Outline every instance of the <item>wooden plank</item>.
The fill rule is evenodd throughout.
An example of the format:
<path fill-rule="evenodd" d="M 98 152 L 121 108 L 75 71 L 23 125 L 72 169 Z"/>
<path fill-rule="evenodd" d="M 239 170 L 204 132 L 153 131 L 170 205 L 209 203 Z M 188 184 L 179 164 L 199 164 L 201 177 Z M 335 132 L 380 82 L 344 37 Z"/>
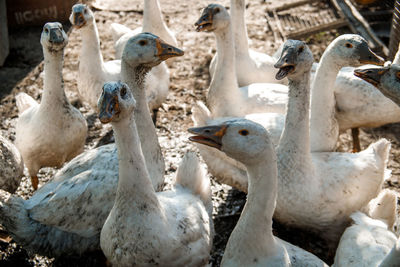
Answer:
<path fill-rule="evenodd" d="M 349 22 L 349 26 L 352 31 L 359 34 L 365 38 L 368 42 L 372 50 L 380 50 L 387 57 L 389 50 L 380 40 L 375 34 L 371 28 L 368 23 L 358 11 L 351 3 L 350 0 L 331 0 L 334 5 L 338 10 L 338 11 L 344 15 Z"/>
<path fill-rule="evenodd" d="M 316 33 L 323 31 L 334 29 L 346 26 L 348 25 L 348 23 L 346 19 L 342 18 L 343 19 L 339 19 L 327 24 L 322 24 L 315 27 L 313 27 L 306 29 L 301 30 L 296 32 L 288 33 L 287 38 L 294 39 L 299 39 L 310 35 Z"/>
<path fill-rule="evenodd" d="M 285 3 L 281 5 L 277 6 L 273 6 L 269 8 L 267 8 L 267 12 L 268 11 L 272 12 L 274 10 L 277 12 L 289 9 L 303 5 L 314 2 L 316 2 L 319 0 L 300 0 L 298 1 L 294 1 L 289 3 Z"/>
<path fill-rule="evenodd" d="M 3 66 L 5 60 L 9 53 L 9 46 L 8 29 L 7 20 L 6 5 L 6 1 L 4 0 L 0 0 L 0 66 Z"/>

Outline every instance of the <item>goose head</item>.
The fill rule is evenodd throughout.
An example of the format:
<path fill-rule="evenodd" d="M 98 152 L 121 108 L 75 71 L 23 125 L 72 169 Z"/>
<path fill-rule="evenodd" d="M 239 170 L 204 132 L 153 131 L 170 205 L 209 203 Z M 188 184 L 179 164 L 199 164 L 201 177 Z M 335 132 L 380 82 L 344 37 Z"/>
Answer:
<path fill-rule="evenodd" d="M 71 24 L 78 28 L 80 28 L 90 23 L 93 23 L 94 19 L 94 15 L 90 8 L 87 5 L 83 4 L 76 4 L 72 7 L 72 11 L 69 19 L 71 23 Z"/>
<path fill-rule="evenodd" d="M 145 32 L 134 36 L 129 39 L 125 46 L 122 56 L 122 60 L 132 66 L 136 66 L 141 65 L 150 68 L 155 66 L 168 59 L 174 57 L 181 56 L 185 53 L 183 51 L 173 46 L 166 43 L 160 38 L 152 33 Z"/>
<path fill-rule="evenodd" d="M 62 24 L 58 22 L 49 22 L 44 25 L 41 35 L 41 37 L 40 41 L 43 47 L 47 49 L 47 50 L 51 52 L 54 51 L 54 52 L 62 50 L 67 44 L 68 42 L 68 38 L 66 34 L 63 29 Z"/>
<path fill-rule="evenodd" d="M 106 82 L 103 86 L 101 95 L 98 101 L 99 117 L 100 120 L 103 124 L 113 122 L 117 122 L 124 118 L 131 116 L 136 106 L 136 102 L 127 84 L 117 81 L 119 82 Z"/>
<path fill-rule="evenodd" d="M 257 164 L 263 161 L 267 151 L 274 155 L 274 150 L 271 139 L 269 137 L 267 130 L 259 124 L 245 119 L 234 119 L 218 125 L 189 128 L 188 131 L 195 136 L 188 137 L 191 141 L 216 148 L 222 151 L 228 156 L 241 162 L 247 165 Z"/>
<path fill-rule="evenodd" d="M 354 70 L 354 74 L 358 77 L 373 85 L 379 89 L 384 95 L 390 98 L 394 101 L 400 106 L 400 65 L 392 64 L 384 67 L 378 67 L 363 69 L 358 69 Z"/>
<path fill-rule="evenodd" d="M 225 28 L 229 26 L 230 20 L 230 16 L 226 9 L 226 8 L 221 5 L 217 4 L 211 4 L 204 8 L 204 9 L 200 17 L 195 24 L 196 28 L 196 31 L 200 32 L 201 31 L 212 32 L 219 29 Z"/>
<path fill-rule="evenodd" d="M 359 66 L 365 64 L 384 65 L 384 60 L 371 51 L 366 40 L 362 37 L 358 35 L 354 34 L 345 34 L 338 37 L 333 41 L 331 43 L 325 51 L 329 51 L 329 56 L 338 67 L 351 66 Z"/>
<path fill-rule="evenodd" d="M 275 64 L 274 67 L 279 69 L 276 75 L 276 79 L 280 80 L 288 76 L 288 78 L 294 78 L 297 76 L 302 76 L 306 73 L 310 71 L 313 61 L 313 57 L 312 53 L 308 47 L 305 42 L 297 40 L 287 40 L 284 44 L 281 55 L 279 59 Z"/>

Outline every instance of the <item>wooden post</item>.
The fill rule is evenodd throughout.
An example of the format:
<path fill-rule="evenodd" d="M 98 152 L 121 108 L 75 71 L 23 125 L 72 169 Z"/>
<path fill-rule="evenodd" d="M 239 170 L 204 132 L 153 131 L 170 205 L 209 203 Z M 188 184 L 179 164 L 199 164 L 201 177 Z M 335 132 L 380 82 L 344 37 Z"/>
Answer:
<path fill-rule="evenodd" d="M 9 44 L 8 33 L 7 18 L 6 5 L 6 1 L 4 0 L 0 0 L 0 66 L 2 66 L 5 60 L 9 53 Z"/>
<path fill-rule="evenodd" d="M 389 60 L 392 60 L 397 52 L 400 40 L 400 0 L 396 0 L 394 6 L 392 24 L 390 35 L 389 50 Z"/>

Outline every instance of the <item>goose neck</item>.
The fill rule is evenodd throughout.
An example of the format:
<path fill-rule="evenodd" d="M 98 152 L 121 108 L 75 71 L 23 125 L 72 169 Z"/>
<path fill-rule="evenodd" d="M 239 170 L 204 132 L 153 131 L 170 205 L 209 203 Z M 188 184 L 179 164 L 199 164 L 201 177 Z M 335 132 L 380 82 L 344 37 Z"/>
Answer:
<path fill-rule="evenodd" d="M 151 32 L 160 35 L 160 31 L 166 31 L 166 26 L 162 18 L 162 14 L 159 2 L 158 0 L 145 0 L 144 3 L 143 24 L 143 32 Z"/>
<path fill-rule="evenodd" d="M 122 60 L 121 65 L 121 73 L 123 81 L 127 83 L 130 88 L 136 100 L 137 106 L 135 112 L 135 121 L 139 136 L 145 160 L 148 166 L 148 171 L 152 181 L 157 182 L 163 181 L 164 173 L 164 159 L 162 155 L 156 131 L 152 120 L 150 116 L 150 112 L 147 103 L 145 88 L 145 80 L 146 74 L 152 69 L 141 65 L 130 66 L 125 60 Z"/>
<path fill-rule="evenodd" d="M 275 255 L 277 250 L 275 239 L 272 232 L 272 219 L 275 209 L 277 193 L 277 163 L 275 155 L 271 157 L 271 153 L 266 153 L 262 162 L 254 165 L 247 165 L 248 176 L 249 180 L 247 200 L 239 220 L 231 236 L 237 240 L 232 242 L 238 242 L 247 246 L 257 255 Z M 269 151 L 274 151 L 272 147 Z"/>
<path fill-rule="evenodd" d="M 95 20 L 86 26 L 85 26 L 80 29 L 81 33 L 82 42 L 82 46 L 80 58 L 80 69 L 81 67 L 89 68 L 91 71 L 93 68 L 93 66 L 103 66 L 104 62 L 100 49 L 100 42 L 99 35 Z"/>
<path fill-rule="evenodd" d="M 125 201 L 128 200 L 133 200 L 131 206 L 140 208 L 140 203 L 150 206 L 160 207 L 158 201 L 146 168 L 146 165 L 142 151 L 140 140 L 133 115 L 128 119 L 123 119 L 118 122 L 112 122 L 118 154 L 119 168 L 119 177 L 116 200 L 117 199 Z"/>
<path fill-rule="evenodd" d="M 335 116 L 336 111 L 335 106 L 335 102 L 334 89 L 336 78 L 342 66 L 336 63 L 329 50 L 327 50 L 322 57 L 316 72 L 312 87 L 311 104 L 311 117 L 310 121 L 311 129 L 311 140 L 313 140 L 311 147 L 311 151 L 331 151 L 335 148 L 338 134 L 339 134 L 338 125 Z"/>
<path fill-rule="evenodd" d="M 64 89 L 64 84 L 62 76 L 63 62 L 63 50 L 57 51 L 49 51 L 45 48 L 43 49 L 44 59 L 44 88 L 41 102 L 40 109 L 48 111 L 49 109 L 53 110 L 59 110 L 59 106 L 69 106 L 69 103 L 65 94 Z"/>
<path fill-rule="evenodd" d="M 289 89 L 287 111 L 284 129 L 278 147 L 278 153 L 290 154 L 292 156 L 304 157 L 304 155 L 310 155 L 310 135 L 309 128 L 310 88 L 310 72 L 307 72 L 302 75 L 297 76 L 296 79 L 289 79 Z"/>
<path fill-rule="evenodd" d="M 220 103 L 225 103 L 231 106 L 236 106 L 240 105 L 240 93 L 236 77 L 235 62 L 235 55 L 231 24 L 224 29 L 220 29 L 214 32 L 216 37 L 217 47 L 217 52 L 218 54 L 216 68 L 214 75 L 210 83 L 209 91 L 207 101 L 211 111 L 214 116 L 238 116 L 241 114 L 235 114 L 233 107 L 228 113 L 226 108 Z"/>
<path fill-rule="evenodd" d="M 241 55 L 245 55 L 249 56 L 249 52 L 248 39 L 247 29 L 245 21 L 245 0 L 231 0 L 231 10 L 232 26 L 234 34 L 235 48 L 236 56 Z"/>

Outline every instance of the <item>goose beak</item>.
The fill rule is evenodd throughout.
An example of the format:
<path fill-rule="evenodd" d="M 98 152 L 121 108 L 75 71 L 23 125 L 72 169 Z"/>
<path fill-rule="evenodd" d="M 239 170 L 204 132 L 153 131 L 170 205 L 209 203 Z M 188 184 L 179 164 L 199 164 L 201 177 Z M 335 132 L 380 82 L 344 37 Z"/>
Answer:
<path fill-rule="evenodd" d="M 360 56 L 359 61 L 361 64 L 370 64 L 383 66 L 385 62 L 382 58 L 377 55 L 369 48 L 367 44 L 364 44 L 359 47 L 359 52 Z"/>
<path fill-rule="evenodd" d="M 99 112 L 99 117 L 100 121 L 104 124 L 108 123 L 112 121 L 114 117 L 120 113 L 119 101 L 118 100 L 118 95 L 107 92 L 103 89 L 103 92 L 98 102 Z"/>
<path fill-rule="evenodd" d="M 74 12 L 73 15 L 73 25 L 78 28 L 79 28 L 83 27 L 86 23 L 86 21 L 82 12 Z"/>
<path fill-rule="evenodd" d="M 355 69 L 354 71 L 354 75 L 364 80 L 369 83 L 370 83 L 376 87 L 380 84 L 381 78 L 389 69 L 389 67 L 375 67 L 377 68 L 359 69 Z"/>
<path fill-rule="evenodd" d="M 188 129 L 188 132 L 194 134 L 194 136 L 189 137 L 189 140 L 198 143 L 219 149 L 220 151 L 222 147 L 222 139 L 225 133 L 226 133 L 227 125 L 216 125 L 214 126 L 196 127 Z"/>
<path fill-rule="evenodd" d="M 158 58 L 163 61 L 173 57 L 176 57 L 184 55 L 184 51 L 183 51 L 180 49 L 166 43 L 162 40 L 159 37 L 157 40 L 156 38 L 157 52 L 158 50 L 157 54 Z"/>
<path fill-rule="evenodd" d="M 198 32 L 205 31 L 212 31 L 213 19 L 213 13 L 211 9 L 207 8 L 205 8 L 201 16 L 195 24 L 197 33 Z"/>
<path fill-rule="evenodd" d="M 289 74 L 295 71 L 296 53 L 294 49 L 289 48 L 283 51 L 279 60 L 275 63 L 274 67 L 279 69 L 279 70 L 276 74 L 275 78 L 278 80 L 282 80 L 284 78 Z"/>
<path fill-rule="evenodd" d="M 49 42 L 56 44 L 59 44 L 64 42 L 64 38 L 62 33 L 61 30 L 56 28 L 57 29 L 50 29 L 50 33 Z"/>

